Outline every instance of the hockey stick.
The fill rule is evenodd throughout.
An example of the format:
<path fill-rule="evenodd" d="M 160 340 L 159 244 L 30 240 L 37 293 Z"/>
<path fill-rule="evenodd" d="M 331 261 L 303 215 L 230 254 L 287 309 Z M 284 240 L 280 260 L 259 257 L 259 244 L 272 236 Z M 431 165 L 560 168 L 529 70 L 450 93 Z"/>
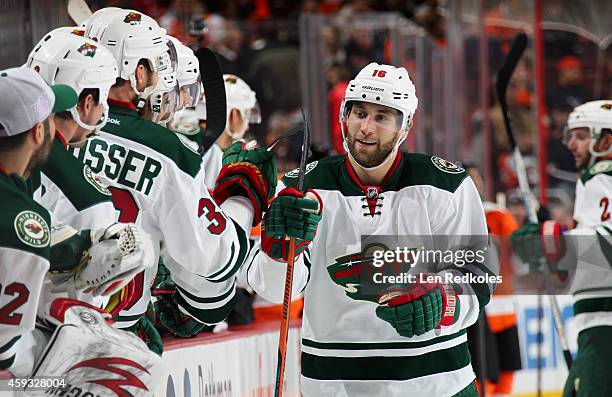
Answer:
<path fill-rule="evenodd" d="M 522 156 L 515 139 L 509 116 L 506 95 L 509 84 L 513 73 L 527 45 L 527 36 L 523 33 L 518 33 L 514 41 L 510 51 L 502 67 L 497 74 L 496 90 L 502 111 L 509 142 L 513 153 L 518 181 L 523 203 L 528 214 L 529 221 L 533 223 L 538 223 L 537 213 L 533 204 L 535 201 L 529 187 L 526 171 Z M 544 281 L 548 294 L 555 325 L 559 338 L 566 364 L 569 370 L 572 364 L 572 358 L 563 324 L 560 310 L 554 294 L 554 289 L 550 272 L 548 265 L 544 263 L 542 272 Z"/>
<path fill-rule="evenodd" d="M 290 242 L 289 249 L 284 292 L 282 316 L 280 328 L 275 389 L 274 397 L 281 397 L 283 393 L 284 373 L 286 362 L 286 353 L 288 337 L 289 319 L 290 313 L 294 266 L 295 262 L 295 238 L 290 238 Z M 302 142 L 302 148 L 297 185 L 297 190 L 302 191 L 303 189 L 306 166 L 310 145 L 310 133 L 304 110 L 302 109 L 302 116 L 304 124 L 304 130 Z"/>
<path fill-rule="evenodd" d="M 201 150 L 201 155 L 205 154 L 224 131 L 227 120 L 226 96 L 223 75 L 219 62 L 213 51 L 203 46 L 194 53 L 198 59 L 206 101 L 206 112 L 207 118 L 206 123 L 206 127 Z"/>
<path fill-rule="evenodd" d="M 73 21 L 78 25 L 79 25 L 84 21 L 89 18 L 92 14 L 92 12 L 87 4 L 85 0 L 68 0 L 67 5 L 67 10 L 68 14 Z"/>

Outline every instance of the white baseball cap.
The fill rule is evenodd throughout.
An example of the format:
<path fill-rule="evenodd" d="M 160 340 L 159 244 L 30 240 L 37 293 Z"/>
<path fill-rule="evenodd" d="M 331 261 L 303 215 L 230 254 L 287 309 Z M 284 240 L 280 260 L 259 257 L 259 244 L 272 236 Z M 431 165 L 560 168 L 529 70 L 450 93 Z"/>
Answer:
<path fill-rule="evenodd" d="M 49 86 L 38 73 L 26 67 L 20 67 L 0 71 L 0 138 L 18 135 L 29 130 L 39 123 L 44 121 L 52 113 L 64 111 L 76 106 L 78 99 L 76 92 L 69 86 L 61 84 Z"/>

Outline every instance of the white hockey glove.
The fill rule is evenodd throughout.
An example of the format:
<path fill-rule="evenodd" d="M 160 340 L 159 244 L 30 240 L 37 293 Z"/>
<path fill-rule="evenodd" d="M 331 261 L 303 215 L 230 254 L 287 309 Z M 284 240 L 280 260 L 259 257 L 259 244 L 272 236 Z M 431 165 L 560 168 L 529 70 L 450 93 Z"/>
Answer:
<path fill-rule="evenodd" d="M 116 223 L 106 228 L 92 233 L 92 245 L 74 274 L 74 285 L 77 290 L 81 289 L 91 292 L 94 296 L 101 295 L 105 296 L 115 293 L 123 287 L 137 274 L 156 263 L 154 256 L 154 247 L 149 235 L 138 226 L 131 223 Z"/>
<path fill-rule="evenodd" d="M 115 223 L 105 228 L 91 233 L 91 246 L 83 255 L 78 265 L 70 278 L 54 289 L 54 292 L 77 290 L 83 290 L 96 296 L 105 296 L 110 295 L 118 291 L 123 287 L 137 274 L 146 268 L 156 264 L 153 244 L 148 234 L 138 226 L 130 223 Z"/>

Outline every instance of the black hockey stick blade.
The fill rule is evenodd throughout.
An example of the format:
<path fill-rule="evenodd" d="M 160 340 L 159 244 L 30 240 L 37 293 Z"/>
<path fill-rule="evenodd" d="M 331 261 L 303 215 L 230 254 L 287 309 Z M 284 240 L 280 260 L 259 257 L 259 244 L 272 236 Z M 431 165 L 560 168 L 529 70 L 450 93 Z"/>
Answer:
<path fill-rule="evenodd" d="M 502 67 L 497 74 L 496 91 L 501 107 L 504 118 L 504 122 L 512 151 L 516 147 L 516 143 L 509 119 L 506 95 L 507 89 L 514 71 L 519 61 L 527 46 L 527 38 L 526 34 L 521 32 L 517 34 L 509 53 Z"/>
<path fill-rule="evenodd" d="M 206 102 L 206 127 L 203 139 L 202 155 L 207 152 L 217 139 L 224 131 L 227 118 L 226 97 L 223 78 L 223 74 L 218 60 L 213 51 L 205 47 L 203 47 L 194 52 L 199 61 L 200 72 L 202 76 L 202 80 Z"/>

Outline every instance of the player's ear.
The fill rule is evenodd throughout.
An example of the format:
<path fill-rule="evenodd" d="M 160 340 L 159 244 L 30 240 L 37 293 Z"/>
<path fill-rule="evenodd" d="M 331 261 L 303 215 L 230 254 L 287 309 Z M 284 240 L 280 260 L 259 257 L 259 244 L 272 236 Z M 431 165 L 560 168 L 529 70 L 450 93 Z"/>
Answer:
<path fill-rule="evenodd" d="M 36 124 L 30 131 L 32 140 L 35 145 L 35 146 L 39 146 L 44 140 L 45 136 L 45 130 L 44 123 L 45 121 Z"/>

